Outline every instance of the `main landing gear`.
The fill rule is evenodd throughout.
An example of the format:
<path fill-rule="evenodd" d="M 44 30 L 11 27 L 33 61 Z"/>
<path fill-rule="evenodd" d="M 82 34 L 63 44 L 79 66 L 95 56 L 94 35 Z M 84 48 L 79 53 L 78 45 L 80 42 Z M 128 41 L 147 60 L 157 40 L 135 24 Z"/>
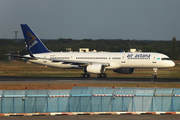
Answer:
<path fill-rule="evenodd" d="M 100 78 L 106 78 L 108 76 L 104 73 L 102 74 L 97 74 L 97 77 Z M 90 74 L 84 73 L 82 75 L 81 73 L 81 78 L 90 78 Z"/>
<path fill-rule="evenodd" d="M 85 74 L 81 74 L 81 78 L 90 78 L 90 74 L 84 73 Z"/>
<path fill-rule="evenodd" d="M 102 74 L 97 74 L 97 77 L 100 78 L 106 78 L 108 76 L 104 73 Z M 84 73 L 82 75 L 81 73 L 81 78 L 90 78 L 90 74 Z"/>
<path fill-rule="evenodd" d="M 81 78 L 90 78 L 90 74 L 87 73 L 86 67 L 83 67 L 83 69 L 84 73 L 81 74 Z M 104 73 L 100 73 L 102 74 L 97 74 L 97 77 L 100 78 L 106 78 L 108 76 Z"/>
<path fill-rule="evenodd" d="M 157 77 L 157 71 L 158 69 L 157 68 L 153 68 L 154 72 L 154 75 L 153 73 L 152 78 L 156 79 Z"/>
<path fill-rule="evenodd" d="M 81 74 L 81 78 L 90 78 L 90 74 L 87 74 L 87 72 L 86 67 L 83 67 L 83 69 L 84 73 Z"/>
<path fill-rule="evenodd" d="M 106 78 L 108 76 L 104 73 L 102 74 L 97 74 L 97 77 L 100 78 Z"/>

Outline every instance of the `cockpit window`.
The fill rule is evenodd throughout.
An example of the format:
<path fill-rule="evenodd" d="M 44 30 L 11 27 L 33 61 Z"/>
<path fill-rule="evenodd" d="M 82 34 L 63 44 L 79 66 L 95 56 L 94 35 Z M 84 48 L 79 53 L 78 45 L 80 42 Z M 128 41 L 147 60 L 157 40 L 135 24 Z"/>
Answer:
<path fill-rule="evenodd" d="M 161 60 L 170 60 L 170 58 L 161 58 Z"/>

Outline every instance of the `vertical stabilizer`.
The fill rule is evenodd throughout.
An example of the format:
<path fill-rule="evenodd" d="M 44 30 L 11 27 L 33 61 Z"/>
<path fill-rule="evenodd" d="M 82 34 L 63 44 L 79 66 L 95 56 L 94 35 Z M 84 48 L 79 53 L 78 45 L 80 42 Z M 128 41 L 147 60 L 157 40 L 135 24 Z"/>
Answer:
<path fill-rule="evenodd" d="M 27 48 L 30 55 L 33 56 L 33 54 L 41 53 L 45 53 L 50 52 L 38 37 L 29 26 L 30 25 L 25 24 L 21 24 L 22 31 L 25 39 L 26 44 L 26 48 Z"/>

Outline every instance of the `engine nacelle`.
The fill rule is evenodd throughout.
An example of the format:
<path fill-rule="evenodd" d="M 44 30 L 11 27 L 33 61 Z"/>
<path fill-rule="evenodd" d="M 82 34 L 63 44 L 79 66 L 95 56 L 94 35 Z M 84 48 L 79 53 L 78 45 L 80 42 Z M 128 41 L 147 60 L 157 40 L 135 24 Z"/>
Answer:
<path fill-rule="evenodd" d="M 134 72 L 134 68 L 121 68 L 117 69 L 114 69 L 113 71 L 118 73 L 127 74 L 132 74 Z"/>
<path fill-rule="evenodd" d="M 86 68 L 86 72 L 99 74 L 104 73 L 106 70 L 104 65 L 100 64 L 94 64 L 92 65 L 88 65 Z"/>

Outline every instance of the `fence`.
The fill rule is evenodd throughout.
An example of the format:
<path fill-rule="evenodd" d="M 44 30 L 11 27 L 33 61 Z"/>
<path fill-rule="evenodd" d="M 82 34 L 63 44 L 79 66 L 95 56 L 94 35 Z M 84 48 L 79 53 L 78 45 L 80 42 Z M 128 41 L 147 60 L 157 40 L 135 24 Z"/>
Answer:
<path fill-rule="evenodd" d="M 0 113 L 29 113 L 60 112 L 100 112 L 115 111 L 130 112 L 145 111 L 149 111 L 153 112 L 154 111 L 175 112 L 180 111 L 180 88 L 122 88 L 124 87 L 118 88 L 112 88 L 90 87 L 75 87 L 71 90 L 0 90 Z"/>

